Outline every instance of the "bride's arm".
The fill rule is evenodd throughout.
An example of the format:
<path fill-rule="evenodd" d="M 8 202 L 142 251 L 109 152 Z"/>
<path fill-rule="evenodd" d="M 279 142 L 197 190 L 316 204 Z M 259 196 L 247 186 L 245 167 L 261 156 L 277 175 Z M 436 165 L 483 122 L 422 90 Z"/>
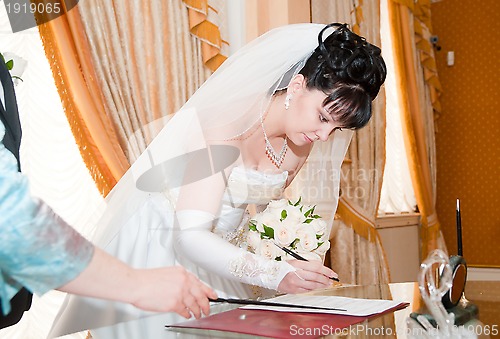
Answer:
<path fill-rule="evenodd" d="M 220 173 L 186 186 L 181 189 L 176 210 L 176 221 L 180 230 L 176 236 L 176 248 L 177 252 L 199 266 L 223 277 L 288 293 L 296 293 L 319 288 L 324 288 L 330 284 L 328 277 L 334 276 L 334 272 L 319 263 L 301 263 L 296 261 L 290 262 L 270 260 L 234 246 L 213 233 L 212 228 L 219 210 L 225 186 L 224 178 Z"/>

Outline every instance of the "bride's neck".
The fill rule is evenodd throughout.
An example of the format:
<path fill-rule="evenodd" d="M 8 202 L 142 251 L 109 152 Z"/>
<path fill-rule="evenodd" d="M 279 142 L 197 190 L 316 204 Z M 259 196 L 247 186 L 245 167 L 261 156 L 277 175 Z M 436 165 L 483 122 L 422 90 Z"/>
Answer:
<path fill-rule="evenodd" d="M 283 138 L 286 136 L 284 126 L 285 113 L 284 104 L 285 95 L 281 94 L 273 98 L 270 103 L 267 112 L 263 112 L 263 124 L 268 138 L 282 137 Z"/>

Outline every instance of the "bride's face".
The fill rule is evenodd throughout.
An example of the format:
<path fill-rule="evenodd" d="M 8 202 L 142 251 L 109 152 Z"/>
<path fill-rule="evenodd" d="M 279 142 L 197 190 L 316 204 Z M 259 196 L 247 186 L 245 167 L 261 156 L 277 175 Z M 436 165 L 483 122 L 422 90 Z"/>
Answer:
<path fill-rule="evenodd" d="M 289 140 L 299 146 L 306 145 L 318 140 L 326 141 L 334 130 L 342 128 L 339 124 L 333 120 L 327 109 L 322 105 L 327 96 L 322 91 L 316 90 L 309 90 L 303 87 L 299 90 L 295 91 L 290 102 L 289 108 L 286 114 L 286 133 Z"/>

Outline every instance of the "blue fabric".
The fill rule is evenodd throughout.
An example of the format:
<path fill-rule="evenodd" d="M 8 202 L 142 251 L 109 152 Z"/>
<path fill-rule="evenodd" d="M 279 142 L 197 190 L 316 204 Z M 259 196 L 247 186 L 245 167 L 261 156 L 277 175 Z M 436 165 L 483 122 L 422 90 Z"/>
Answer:
<path fill-rule="evenodd" d="M 55 214 L 49 206 L 30 195 L 28 180 L 18 170 L 15 157 L 0 142 L 0 297 L 2 302 L 1 309 L 5 315 L 10 311 L 10 299 L 24 286 L 34 293 L 42 294 L 50 290 L 61 286 L 72 280 L 87 267 L 92 257 L 94 249 L 93 245 Z M 4 140 L 5 127 L 0 122 L 0 140 Z"/>

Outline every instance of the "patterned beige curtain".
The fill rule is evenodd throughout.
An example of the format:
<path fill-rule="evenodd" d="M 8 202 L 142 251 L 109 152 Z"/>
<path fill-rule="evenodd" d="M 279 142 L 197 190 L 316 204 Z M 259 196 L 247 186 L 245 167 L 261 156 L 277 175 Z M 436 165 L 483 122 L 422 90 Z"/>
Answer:
<path fill-rule="evenodd" d="M 330 264 L 345 283 L 363 284 L 388 283 L 389 279 L 388 267 L 382 245 L 377 231 L 375 227 L 375 220 L 377 213 L 385 161 L 385 97 L 383 89 L 373 104 L 373 116 L 368 126 L 355 133 L 342 168 L 341 185 L 341 196 L 337 213 L 337 217 L 331 232 Z M 365 37 L 373 44 L 380 46 L 380 1 L 344 1 L 326 2 L 318 0 L 312 0 L 312 7 L 313 22 L 327 23 L 332 22 L 344 22 L 349 23 L 353 30 Z"/>
<path fill-rule="evenodd" d="M 201 61 L 201 42 L 189 33 L 188 13 L 186 7 L 180 1 L 119 1 L 87 0 L 79 3 L 82 26 L 89 44 L 89 53 L 98 81 L 106 113 L 110 118 L 117 133 L 119 141 L 127 159 L 131 162 L 141 154 L 163 125 L 162 118 L 178 109 L 210 74 Z"/>
<path fill-rule="evenodd" d="M 207 25 L 209 18 L 217 17 L 219 2 L 208 6 L 206 16 L 195 25 L 188 12 L 193 10 L 183 2 L 171 0 L 165 1 L 120 1 L 86 0 L 59 18 L 41 26 L 40 30 L 46 54 L 51 63 L 52 71 L 67 115 L 82 155 L 102 194 L 106 195 L 123 174 L 154 137 L 171 114 L 175 112 L 206 79 L 224 58 L 219 52 L 223 43 L 221 38 L 218 48 L 213 42 L 207 50 L 207 34 L 202 34 L 208 26 L 212 34 L 218 25 Z"/>
<path fill-rule="evenodd" d="M 435 153 L 435 120 L 441 110 L 439 99 L 441 88 L 437 72 L 433 49 L 429 41 L 432 29 L 430 19 L 430 0 L 390 0 L 388 8 L 391 32 L 395 53 L 395 66 L 397 71 L 398 95 L 403 104 L 401 108 L 401 118 L 403 125 L 404 139 L 412 181 L 422 222 L 421 237 L 421 255 L 424 259 L 429 252 L 436 248 L 446 249 L 435 208 L 436 192 Z"/>

